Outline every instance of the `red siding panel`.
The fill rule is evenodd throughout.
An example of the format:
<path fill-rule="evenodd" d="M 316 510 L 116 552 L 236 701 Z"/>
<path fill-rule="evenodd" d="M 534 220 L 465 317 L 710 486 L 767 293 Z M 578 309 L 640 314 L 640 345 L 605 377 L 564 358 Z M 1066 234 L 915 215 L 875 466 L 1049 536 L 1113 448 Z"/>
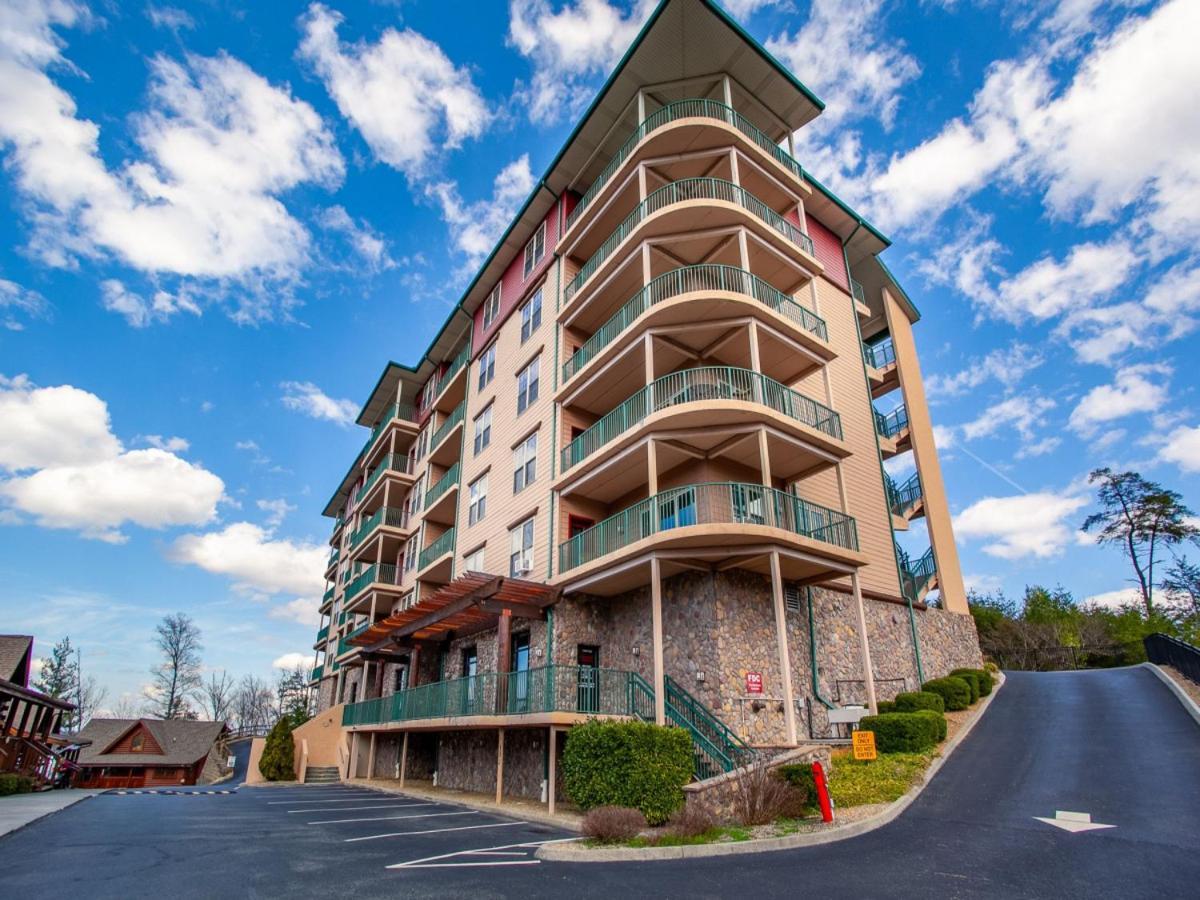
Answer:
<path fill-rule="evenodd" d="M 828 279 L 848 292 L 850 288 L 841 243 L 837 236 L 812 215 L 807 215 L 808 232 L 814 244 L 815 255 L 825 268 L 825 274 Z"/>

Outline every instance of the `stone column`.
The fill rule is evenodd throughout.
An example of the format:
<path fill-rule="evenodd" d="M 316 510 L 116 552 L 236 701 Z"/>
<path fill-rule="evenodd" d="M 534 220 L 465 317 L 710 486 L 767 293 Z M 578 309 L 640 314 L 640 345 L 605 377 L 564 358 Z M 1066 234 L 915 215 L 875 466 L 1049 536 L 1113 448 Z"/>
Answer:
<path fill-rule="evenodd" d="M 770 559 L 773 602 L 777 644 L 784 707 L 785 725 L 789 744 L 794 745 L 798 743 L 789 649 L 787 635 L 786 611 L 784 597 L 784 588 L 778 551 L 772 551 Z"/>

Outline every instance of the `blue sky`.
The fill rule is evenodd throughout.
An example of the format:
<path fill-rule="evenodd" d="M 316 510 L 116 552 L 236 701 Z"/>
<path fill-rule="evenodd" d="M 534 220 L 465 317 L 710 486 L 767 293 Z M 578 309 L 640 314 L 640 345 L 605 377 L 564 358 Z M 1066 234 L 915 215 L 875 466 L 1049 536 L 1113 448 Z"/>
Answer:
<path fill-rule="evenodd" d="M 591 0 L 479 4 L 451 17 L 446 3 L 240 4 L 216 0 L 184 6 L 18 0 L 0 11 L 0 472 L 0 630 L 35 633 L 41 652 L 65 633 L 84 648 L 85 668 L 109 687 L 109 703 L 138 696 L 148 679 L 153 625 L 164 613 L 186 609 L 203 628 L 207 668 L 270 676 L 272 666 L 310 655 L 329 525 L 319 512 L 364 438 L 350 421 L 387 360 L 415 361 L 652 6 Z M 1027 582 L 1061 583 L 1081 599 L 1128 589 L 1122 558 L 1078 537 L 1089 502 L 1086 473 L 1097 465 L 1132 466 L 1195 499 L 1200 481 L 1200 419 L 1189 373 L 1200 306 L 1200 119 L 1196 115 L 1198 4 L 1122 2 L 845 4 L 737 0 L 728 8 L 828 104 L 823 116 L 797 136 L 797 157 L 894 239 L 885 257 L 925 316 L 917 331 L 966 573 L 973 586 L 1019 593 Z"/>

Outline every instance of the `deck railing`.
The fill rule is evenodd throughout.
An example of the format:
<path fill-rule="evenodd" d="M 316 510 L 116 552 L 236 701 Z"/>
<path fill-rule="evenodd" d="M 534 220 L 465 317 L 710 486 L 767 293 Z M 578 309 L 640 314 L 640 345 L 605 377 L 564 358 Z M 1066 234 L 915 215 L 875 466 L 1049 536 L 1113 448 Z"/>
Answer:
<path fill-rule="evenodd" d="M 739 293 L 750 297 L 796 323 L 823 340 L 828 340 L 827 326 L 823 319 L 771 285 L 744 269 L 725 265 L 703 264 L 678 268 L 656 277 L 629 300 L 584 343 L 563 365 L 562 374 L 565 382 L 644 313 L 658 303 L 686 293 L 708 291 L 719 291 Z"/>
<path fill-rule="evenodd" d="M 897 515 L 904 516 L 922 497 L 922 488 L 918 472 L 913 474 L 901 484 L 897 484 L 890 476 L 885 477 L 890 510 Z"/>
<path fill-rule="evenodd" d="M 814 252 L 812 241 L 806 233 L 778 213 L 761 200 L 732 182 L 714 178 L 690 178 L 672 182 L 654 191 L 627 216 L 581 268 L 565 289 L 564 301 L 568 303 L 578 290 L 629 235 L 644 218 L 675 203 L 693 200 L 710 200 L 727 202 L 740 206 L 810 254 Z"/>
<path fill-rule="evenodd" d="M 896 363 L 894 345 L 891 338 L 887 338 L 872 344 L 863 343 L 864 358 L 869 366 L 880 369 Z"/>
<path fill-rule="evenodd" d="M 420 553 L 418 560 L 418 569 L 423 569 L 445 554 L 453 551 L 456 530 L 452 527 L 441 535 Z"/>
<path fill-rule="evenodd" d="M 459 477 L 459 463 L 455 462 L 436 483 L 431 486 L 426 493 L 424 509 L 428 510 L 442 496 L 452 487 L 458 483 Z"/>
<path fill-rule="evenodd" d="M 770 526 L 852 550 L 859 549 L 855 520 L 844 513 L 811 503 L 789 493 L 760 485 L 740 483 L 705 483 L 674 488 L 649 497 L 585 530 L 559 546 L 559 572 L 565 572 L 609 554 L 649 536 L 679 527 L 708 524 L 750 524 Z"/>
<path fill-rule="evenodd" d="M 364 589 L 373 583 L 398 584 L 398 569 L 396 565 L 385 563 L 376 563 L 354 576 L 347 586 L 345 594 L 345 602 L 349 602 Z"/>
<path fill-rule="evenodd" d="M 874 415 L 877 433 L 881 436 L 887 438 L 895 437 L 908 427 L 908 418 L 905 405 L 901 405 L 889 413 L 885 414 L 875 411 Z"/>
<path fill-rule="evenodd" d="M 356 494 L 355 503 L 360 502 L 383 475 L 389 471 L 406 474 L 411 474 L 412 462 L 406 454 L 388 454 L 376 467 L 370 474 L 363 485 Z"/>
<path fill-rule="evenodd" d="M 760 404 L 837 439 L 843 438 L 840 417 L 836 412 L 766 376 L 751 370 L 731 367 L 702 367 L 675 372 L 656 380 L 627 399 L 579 435 L 560 451 L 560 464 L 563 471 L 577 464 L 618 436 L 634 427 L 651 414 L 685 403 L 704 401 L 746 401 Z"/>
<path fill-rule="evenodd" d="M 686 118 L 711 118 L 733 126 L 790 171 L 798 178 L 803 179 L 803 170 L 800 163 L 747 119 L 731 107 L 717 101 L 706 99 L 685 99 L 668 104 L 650 114 L 639 124 L 580 199 L 567 219 L 566 228 L 570 229 L 638 145 L 648 134 L 672 122 Z"/>
<path fill-rule="evenodd" d="M 436 448 L 455 427 L 462 422 L 464 418 L 466 405 L 464 401 L 457 406 L 447 417 L 445 421 L 434 431 L 429 444 L 430 449 Z"/>
<path fill-rule="evenodd" d="M 862 285 L 851 277 L 850 281 L 851 293 L 854 299 L 866 305 L 866 299 L 865 292 Z"/>
<path fill-rule="evenodd" d="M 372 428 L 371 433 L 360 452 L 364 453 L 371 448 L 380 433 L 391 420 L 398 419 L 409 421 L 416 421 L 418 416 L 414 407 L 409 404 L 404 404 L 397 401 L 392 403 L 385 409 L 377 423 Z"/>
<path fill-rule="evenodd" d="M 360 526 L 352 537 L 352 549 L 356 549 L 367 536 L 378 527 L 383 526 L 399 528 L 406 527 L 408 517 L 403 508 L 393 507 L 381 507 Z"/>

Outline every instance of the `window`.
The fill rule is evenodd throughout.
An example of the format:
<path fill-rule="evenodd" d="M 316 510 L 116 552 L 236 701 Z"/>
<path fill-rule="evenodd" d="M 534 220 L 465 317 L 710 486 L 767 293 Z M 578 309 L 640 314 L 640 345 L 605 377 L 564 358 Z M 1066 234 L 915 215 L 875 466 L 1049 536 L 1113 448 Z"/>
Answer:
<path fill-rule="evenodd" d="M 492 406 L 490 405 L 474 419 L 474 455 L 477 455 L 490 444 L 490 434 L 492 418 Z"/>
<path fill-rule="evenodd" d="M 536 479 L 537 431 L 530 435 L 515 448 L 514 455 L 513 493 L 518 493 Z"/>
<path fill-rule="evenodd" d="M 422 390 L 420 401 L 420 408 L 423 410 L 429 408 L 436 396 L 438 384 L 438 378 L 435 374 L 427 381 Z"/>
<path fill-rule="evenodd" d="M 465 556 L 463 562 L 463 570 L 469 572 L 485 572 L 485 547 L 481 547 Z"/>
<path fill-rule="evenodd" d="M 534 531 L 534 518 L 531 517 L 510 530 L 510 576 L 523 576 L 532 572 Z"/>
<path fill-rule="evenodd" d="M 419 460 L 423 458 L 428 448 L 428 442 L 430 434 L 430 430 L 428 426 L 419 433 L 416 443 L 416 459 Z"/>
<path fill-rule="evenodd" d="M 542 306 L 542 291 L 539 289 L 521 308 L 520 312 L 521 320 L 521 344 L 525 343 L 541 324 Z"/>
<path fill-rule="evenodd" d="M 540 358 L 539 356 L 518 373 L 518 385 L 517 408 L 518 415 L 523 412 L 538 399 L 539 368 Z"/>
<path fill-rule="evenodd" d="M 416 479 L 411 490 L 409 495 L 408 514 L 405 518 L 405 526 L 407 523 L 408 519 L 422 509 L 423 484 L 424 474 Z"/>
<path fill-rule="evenodd" d="M 130 746 L 131 752 L 140 752 L 144 749 L 145 739 L 143 734 L 138 733 L 132 736 Z"/>
<path fill-rule="evenodd" d="M 419 552 L 419 542 L 416 534 L 409 539 L 405 547 L 404 568 L 405 571 L 411 571 L 415 569 Z"/>
<path fill-rule="evenodd" d="M 528 278 L 531 273 L 544 256 L 545 246 L 546 226 L 543 222 L 526 246 L 524 253 L 524 268 L 523 277 Z"/>
<path fill-rule="evenodd" d="M 398 693 L 406 689 L 408 685 L 408 666 L 402 665 L 394 671 L 394 691 Z"/>
<path fill-rule="evenodd" d="M 480 356 L 478 360 L 478 390 L 482 391 L 493 379 L 495 370 L 495 360 L 496 346 L 493 342 Z"/>
<path fill-rule="evenodd" d="M 468 525 L 473 525 L 482 519 L 486 513 L 486 507 L 488 483 L 488 475 L 484 474 L 469 485 Z"/>
<path fill-rule="evenodd" d="M 485 330 L 495 321 L 500 309 L 501 285 L 499 283 L 485 301 L 483 312 L 483 327 Z"/>

